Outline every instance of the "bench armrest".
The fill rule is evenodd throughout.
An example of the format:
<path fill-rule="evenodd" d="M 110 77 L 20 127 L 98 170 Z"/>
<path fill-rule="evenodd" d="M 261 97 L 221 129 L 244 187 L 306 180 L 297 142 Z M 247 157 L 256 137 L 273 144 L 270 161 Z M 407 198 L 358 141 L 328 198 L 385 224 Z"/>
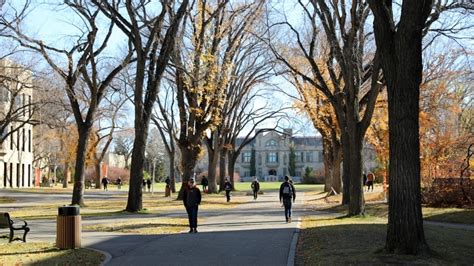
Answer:
<path fill-rule="evenodd" d="M 12 220 L 12 225 L 18 225 L 18 223 L 22 222 L 25 224 L 21 226 L 24 227 L 25 227 L 29 224 L 24 220 Z"/>

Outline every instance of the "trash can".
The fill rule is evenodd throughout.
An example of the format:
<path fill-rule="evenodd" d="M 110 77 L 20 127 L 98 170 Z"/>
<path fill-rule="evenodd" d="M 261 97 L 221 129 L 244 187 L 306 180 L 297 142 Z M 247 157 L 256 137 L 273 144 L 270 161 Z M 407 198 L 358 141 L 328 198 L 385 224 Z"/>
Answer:
<path fill-rule="evenodd" d="M 61 249 L 73 249 L 81 247 L 81 221 L 80 210 L 79 206 L 64 206 L 58 208 L 57 225 L 56 246 Z"/>

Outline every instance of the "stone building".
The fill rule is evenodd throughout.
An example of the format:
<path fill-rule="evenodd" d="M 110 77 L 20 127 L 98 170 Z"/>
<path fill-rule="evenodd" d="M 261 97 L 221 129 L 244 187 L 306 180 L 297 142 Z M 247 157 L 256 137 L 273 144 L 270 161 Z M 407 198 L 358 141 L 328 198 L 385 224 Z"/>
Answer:
<path fill-rule="evenodd" d="M 315 173 L 322 172 L 324 168 L 323 161 L 323 150 L 321 136 L 311 136 L 307 137 L 293 136 L 291 129 L 288 129 L 282 134 L 275 132 L 270 132 L 258 135 L 253 142 L 244 147 L 235 166 L 235 172 L 239 174 L 242 181 L 248 181 L 252 179 L 250 176 L 251 154 L 253 149 L 255 150 L 256 166 L 256 175 L 263 181 L 281 181 L 285 175 L 289 175 L 289 166 L 290 148 L 293 144 L 295 155 L 295 174 L 293 179 L 297 182 L 304 173 L 306 168 L 312 168 Z M 240 138 L 238 141 L 242 141 Z"/>

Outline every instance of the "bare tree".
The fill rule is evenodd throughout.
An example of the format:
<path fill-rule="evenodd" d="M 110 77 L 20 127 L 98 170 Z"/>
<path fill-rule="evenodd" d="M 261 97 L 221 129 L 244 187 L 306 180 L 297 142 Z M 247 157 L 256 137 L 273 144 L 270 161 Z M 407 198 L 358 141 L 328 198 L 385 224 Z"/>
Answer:
<path fill-rule="evenodd" d="M 390 0 L 379 1 L 369 0 L 370 7 L 374 15 L 374 29 L 376 45 L 380 53 L 381 63 L 387 86 L 388 96 L 389 138 L 390 153 L 389 158 L 389 214 L 385 250 L 390 253 L 415 254 L 426 253 L 429 249 L 424 236 L 423 221 L 421 207 L 420 182 L 419 112 L 420 86 L 423 68 L 422 62 L 423 38 L 433 23 L 439 18 L 441 11 L 460 8 L 464 8 L 472 16 L 473 4 L 468 2 L 444 1 L 402 1 L 401 6 Z M 399 15 L 394 15 L 394 8 Z"/>
<path fill-rule="evenodd" d="M 174 48 L 176 35 L 180 22 L 186 11 L 188 0 L 183 0 L 176 11 L 174 7 L 175 1 L 169 0 L 161 0 L 159 5 L 149 2 L 137 2 L 129 0 L 123 1 L 119 0 L 111 2 L 103 0 L 92 0 L 101 10 L 129 39 L 136 53 L 134 89 L 134 97 L 133 101 L 135 109 L 135 136 L 130 173 L 130 184 L 128 200 L 126 210 L 130 212 L 137 212 L 143 208 L 142 199 L 142 186 L 146 141 L 153 107 L 157 97 L 161 80 L 171 54 Z M 153 11 L 159 10 L 158 15 Z"/>
<path fill-rule="evenodd" d="M 270 46 L 275 55 L 289 70 L 293 72 L 302 80 L 322 92 L 334 109 L 341 134 L 341 139 L 343 151 L 343 204 L 349 204 L 348 215 L 356 215 L 363 214 L 365 205 L 362 186 L 362 142 L 372 116 L 377 96 L 382 86 L 378 83 L 379 77 L 379 63 L 377 54 L 366 54 L 366 35 L 365 26 L 369 11 L 367 2 L 363 0 L 353 0 L 349 8 L 344 1 L 337 1 L 311 0 L 307 6 L 302 0 L 298 2 L 305 15 L 307 31 L 302 32 L 286 20 L 271 26 L 285 25 L 297 40 L 293 50 L 297 51 L 297 57 L 293 54 L 283 53 L 273 45 Z M 323 36 L 328 44 L 328 49 L 321 49 L 317 42 L 321 33 L 320 28 L 324 32 Z M 295 62 L 295 58 L 302 58 Z M 323 63 L 320 58 L 325 58 Z"/>
<path fill-rule="evenodd" d="M 256 15 L 263 5 L 263 0 L 255 3 L 239 3 L 234 6 L 227 0 L 210 3 L 202 0 L 198 0 L 192 8 L 194 13 L 187 18 L 183 32 L 183 39 L 173 58 L 175 80 L 179 113 L 179 130 L 178 143 L 181 153 L 181 168 L 183 172 L 182 180 L 183 184 L 192 176 L 201 148 L 201 142 L 206 131 L 220 125 L 222 109 L 225 103 L 225 89 L 229 81 L 229 72 L 232 72 L 232 61 L 243 38 L 243 33 L 254 20 Z"/>
<path fill-rule="evenodd" d="M 163 141 L 164 146 L 169 159 L 170 188 L 173 193 L 177 192 L 176 191 L 176 182 L 177 166 L 180 164 L 179 159 L 179 151 L 176 146 L 176 141 L 178 133 L 178 128 L 176 118 L 176 103 L 174 91 L 172 87 L 168 88 L 170 89 L 165 90 L 162 96 L 158 97 L 157 103 L 158 105 L 158 109 L 153 116 L 152 119 L 153 122 L 158 129 L 161 137 Z"/>
<path fill-rule="evenodd" d="M 120 120 L 123 119 L 123 113 L 121 113 L 124 105 L 128 100 L 126 96 L 118 91 L 116 91 L 105 97 L 106 104 L 100 110 L 100 114 L 97 118 L 96 126 L 92 129 L 95 136 L 95 140 L 92 144 L 95 148 L 96 152 L 94 154 L 95 172 L 96 176 L 95 180 L 97 189 L 100 189 L 101 185 L 101 171 L 100 167 L 112 143 L 115 133 L 123 128 L 120 124 Z"/>
<path fill-rule="evenodd" d="M 31 38 L 24 33 L 16 22 L 20 21 L 24 18 L 27 5 L 19 15 L 10 22 L 4 16 L 1 21 L 9 30 L 7 36 L 17 41 L 24 47 L 40 53 L 52 69 L 64 80 L 65 90 L 68 97 L 75 120 L 79 137 L 77 145 L 76 163 L 74 174 L 74 186 L 72 198 L 72 204 L 84 205 L 83 195 L 84 191 L 84 165 L 87 147 L 96 112 L 111 81 L 131 60 L 132 52 L 130 45 L 127 53 L 108 73 L 101 73 L 102 54 L 106 48 L 112 32 L 114 24 L 110 24 L 104 36 L 100 36 L 97 21 L 100 10 L 82 1 L 76 0 L 63 3 L 83 21 L 81 33 L 69 49 L 58 48 L 52 45 L 48 45 L 44 41 Z M 82 78 L 88 89 L 86 94 L 78 90 L 77 81 Z M 82 107 L 80 102 L 84 99 L 86 104 Z M 57 59 L 62 57 L 64 61 Z"/>

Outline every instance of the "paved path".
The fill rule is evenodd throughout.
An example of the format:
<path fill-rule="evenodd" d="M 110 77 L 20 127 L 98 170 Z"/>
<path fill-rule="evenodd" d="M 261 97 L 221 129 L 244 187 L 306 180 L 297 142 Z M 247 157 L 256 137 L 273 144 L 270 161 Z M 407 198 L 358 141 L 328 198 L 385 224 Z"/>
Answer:
<path fill-rule="evenodd" d="M 299 215 L 304 212 L 302 204 L 303 200 L 303 193 L 298 193 L 293 216 L 293 223 L 286 224 L 283 209 L 278 201 L 278 196 L 276 192 L 258 196 L 258 200 L 245 204 L 238 205 L 234 208 L 215 211 L 200 211 L 199 216 L 202 220 L 198 227 L 199 234 L 191 234 L 184 232 L 180 234 L 160 235 L 141 235 L 101 232 L 82 232 L 82 246 L 92 248 L 103 251 L 110 255 L 106 265 L 184 265 L 188 264 L 197 265 L 292 265 L 294 260 L 294 250 L 296 245 L 297 227 Z M 32 241 L 49 241 L 54 242 L 56 225 L 54 220 L 33 220 L 28 223 L 33 229 L 27 238 Z M 116 219 L 112 217 L 83 217 L 83 225 L 98 223 L 111 223 L 126 219 L 128 221 L 134 217 L 125 217 L 121 216 Z M 187 217 L 184 209 L 180 212 L 168 213 L 169 216 Z M 143 219 L 143 215 L 136 217 Z"/>

